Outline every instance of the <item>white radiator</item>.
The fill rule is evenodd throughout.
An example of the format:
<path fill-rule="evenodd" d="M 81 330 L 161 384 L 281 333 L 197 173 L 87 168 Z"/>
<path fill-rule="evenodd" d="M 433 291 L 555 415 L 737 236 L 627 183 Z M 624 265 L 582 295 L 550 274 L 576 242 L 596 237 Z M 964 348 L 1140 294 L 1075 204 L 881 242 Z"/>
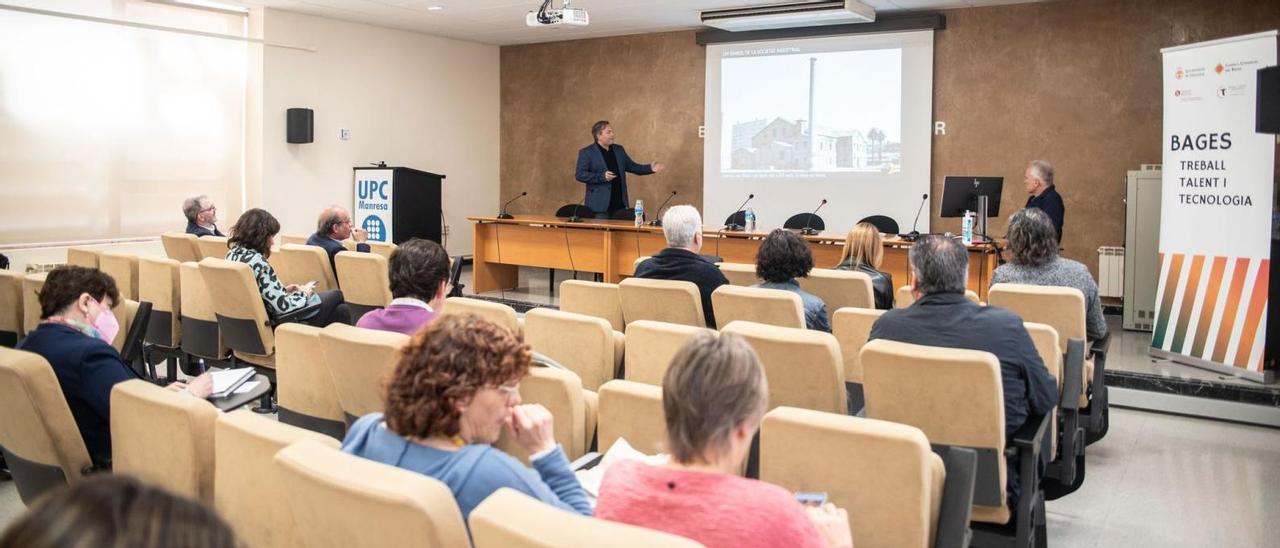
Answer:
<path fill-rule="evenodd" d="M 1098 247 L 1098 284 L 1100 297 L 1123 297 L 1125 248 L 1112 246 Z"/>

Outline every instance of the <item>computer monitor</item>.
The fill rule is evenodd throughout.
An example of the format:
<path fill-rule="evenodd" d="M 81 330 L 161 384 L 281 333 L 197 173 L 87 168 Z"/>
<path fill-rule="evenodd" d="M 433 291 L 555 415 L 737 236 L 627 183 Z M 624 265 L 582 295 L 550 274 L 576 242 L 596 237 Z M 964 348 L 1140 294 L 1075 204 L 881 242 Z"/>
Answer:
<path fill-rule="evenodd" d="M 1003 181 L 1003 177 L 965 176 L 946 176 L 944 180 L 943 196 L 940 213 L 940 217 L 963 217 L 965 211 L 977 211 L 979 196 L 987 196 L 987 217 L 998 217 Z"/>

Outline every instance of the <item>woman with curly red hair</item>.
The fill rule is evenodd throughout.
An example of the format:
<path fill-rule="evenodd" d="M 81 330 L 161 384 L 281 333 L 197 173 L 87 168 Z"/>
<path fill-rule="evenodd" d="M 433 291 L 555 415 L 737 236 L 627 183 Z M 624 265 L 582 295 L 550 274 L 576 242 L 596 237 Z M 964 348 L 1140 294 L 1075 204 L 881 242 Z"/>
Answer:
<path fill-rule="evenodd" d="M 354 423 L 341 446 L 345 452 L 433 477 L 451 488 L 465 521 L 474 507 L 499 488 L 508 487 L 568 511 L 590 516 L 591 507 L 561 448 L 554 442 L 552 416 L 541 404 L 520 405 L 519 382 L 527 374 L 531 357 L 530 347 L 506 329 L 473 315 L 448 315 L 420 330 L 402 351 L 400 360 L 387 383 L 384 395 L 384 413 L 368 414 Z M 531 455 L 532 470 L 492 445 L 504 430 Z"/>

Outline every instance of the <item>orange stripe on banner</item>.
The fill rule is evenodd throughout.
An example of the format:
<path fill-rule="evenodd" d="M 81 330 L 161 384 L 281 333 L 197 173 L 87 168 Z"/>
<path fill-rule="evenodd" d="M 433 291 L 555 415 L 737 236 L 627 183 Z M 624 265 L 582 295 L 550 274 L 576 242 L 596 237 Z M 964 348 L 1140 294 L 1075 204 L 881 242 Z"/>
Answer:
<path fill-rule="evenodd" d="M 1215 257 L 1212 263 L 1210 277 L 1207 285 L 1192 349 L 1190 355 L 1205 359 L 1210 358 L 1204 355 L 1204 349 L 1215 309 L 1223 282 L 1222 278 L 1227 261 L 1227 257 Z"/>
<path fill-rule="evenodd" d="M 1222 320 L 1216 339 L 1212 361 L 1218 363 L 1224 363 L 1227 349 L 1233 329 L 1250 260 L 1246 258 L 1238 258 L 1236 262 L 1232 280 L 1227 297 L 1226 306 L 1223 313 Z"/>
<path fill-rule="evenodd" d="M 1262 260 L 1255 279 L 1254 289 L 1247 312 L 1239 347 L 1234 364 L 1238 367 L 1247 367 L 1252 348 L 1267 300 L 1268 290 L 1269 260 Z"/>
<path fill-rule="evenodd" d="M 1183 353 L 1186 337 L 1186 332 L 1191 322 L 1192 311 L 1195 304 L 1203 271 L 1205 256 L 1199 255 L 1193 255 L 1191 263 L 1188 278 L 1185 284 L 1185 290 L 1171 348 L 1173 352 Z"/>

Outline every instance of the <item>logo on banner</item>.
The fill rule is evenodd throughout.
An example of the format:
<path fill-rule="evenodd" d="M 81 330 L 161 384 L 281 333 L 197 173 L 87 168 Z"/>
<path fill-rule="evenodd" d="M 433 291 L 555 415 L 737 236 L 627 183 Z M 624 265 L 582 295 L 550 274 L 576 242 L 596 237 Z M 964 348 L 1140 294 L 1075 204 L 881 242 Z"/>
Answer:
<path fill-rule="evenodd" d="M 1224 72 L 1225 68 L 1223 64 L 1219 63 L 1215 66 L 1215 69 L 1214 69 L 1217 74 L 1221 74 Z"/>
<path fill-rule="evenodd" d="M 1182 79 L 1185 75 L 1185 73 L 1183 69 L 1179 67 L 1176 71 L 1174 76 L 1178 79 Z"/>
<path fill-rule="evenodd" d="M 376 215 L 371 214 L 366 217 L 362 224 L 362 228 L 368 232 L 369 239 L 381 242 L 385 242 L 387 236 L 384 223 L 382 219 Z"/>

